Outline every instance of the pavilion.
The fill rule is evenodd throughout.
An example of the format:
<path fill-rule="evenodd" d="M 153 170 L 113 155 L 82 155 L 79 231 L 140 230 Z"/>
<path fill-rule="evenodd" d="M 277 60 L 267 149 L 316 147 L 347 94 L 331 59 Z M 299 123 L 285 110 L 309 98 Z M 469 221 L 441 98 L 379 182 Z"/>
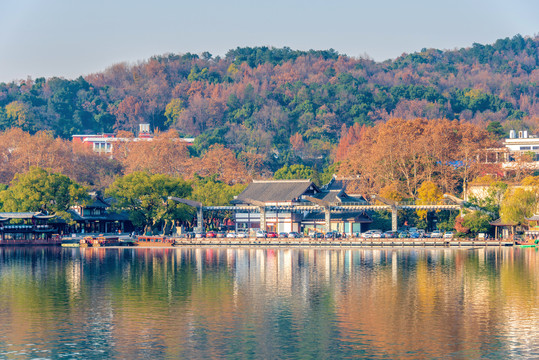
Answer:
<path fill-rule="evenodd" d="M 126 212 L 116 213 L 107 211 L 111 206 L 111 200 L 106 200 L 95 192 L 91 192 L 90 195 L 91 200 L 89 204 L 84 206 L 74 206 L 68 210 L 75 224 L 70 226 L 69 232 L 74 233 L 107 233 L 130 232 L 134 230 L 133 226 Z"/>
<path fill-rule="evenodd" d="M 371 223 L 372 219 L 363 211 L 339 211 L 330 209 L 341 205 L 352 204 L 367 205 L 366 200 L 362 197 L 348 196 L 342 182 L 336 176 L 325 186 L 319 187 L 310 180 L 255 180 L 231 202 L 237 206 L 254 205 L 259 207 L 260 212 L 240 211 L 235 211 L 236 231 L 263 230 L 278 232 L 305 232 L 311 229 L 315 231 L 332 230 L 349 233 L 365 231 L 363 227 Z M 329 219 L 330 229 L 326 229 Z"/>

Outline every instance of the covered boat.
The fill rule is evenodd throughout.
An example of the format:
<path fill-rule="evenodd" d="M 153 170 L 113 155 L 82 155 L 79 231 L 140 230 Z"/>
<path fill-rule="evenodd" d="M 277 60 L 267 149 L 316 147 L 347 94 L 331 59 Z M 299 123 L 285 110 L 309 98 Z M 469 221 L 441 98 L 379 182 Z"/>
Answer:
<path fill-rule="evenodd" d="M 165 236 L 153 236 L 141 235 L 137 237 L 137 239 L 134 245 L 141 246 L 160 247 L 164 247 L 173 246 L 175 242 L 175 240 L 176 239 Z"/>

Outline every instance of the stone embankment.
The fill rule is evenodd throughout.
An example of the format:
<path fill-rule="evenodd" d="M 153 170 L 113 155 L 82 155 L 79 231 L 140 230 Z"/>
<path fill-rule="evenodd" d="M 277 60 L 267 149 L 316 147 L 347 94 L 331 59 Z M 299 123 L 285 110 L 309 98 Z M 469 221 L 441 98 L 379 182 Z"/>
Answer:
<path fill-rule="evenodd" d="M 466 247 L 489 246 L 512 246 L 514 242 L 506 241 L 464 239 L 460 240 L 456 239 L 366 239 L 356 238 L 334 239 L 291 238 L 252 238 L 181 238 L 175 239 L 174 246 L 262 246 L 317 247 Z"/>

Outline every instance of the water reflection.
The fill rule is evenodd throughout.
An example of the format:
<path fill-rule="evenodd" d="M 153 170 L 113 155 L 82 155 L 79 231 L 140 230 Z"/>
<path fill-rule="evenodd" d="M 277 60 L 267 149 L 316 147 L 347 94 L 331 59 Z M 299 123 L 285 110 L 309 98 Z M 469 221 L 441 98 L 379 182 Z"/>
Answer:
<path fill-rule="evenodd" d="M 396 358 L 452 357 L 461 358 L 538 356 L 539 266 L 536 249 L 505 248 L 487 249 L 361 249 L 355 250 L 194 248 L 190 249 L 96 248 L 69 249 L 57 248 L 5 248 L 0 249 L 0 358 L 161 358 L 165 357 L 212 358 L 231 357 L 236 358 L 341 357 Z"/>

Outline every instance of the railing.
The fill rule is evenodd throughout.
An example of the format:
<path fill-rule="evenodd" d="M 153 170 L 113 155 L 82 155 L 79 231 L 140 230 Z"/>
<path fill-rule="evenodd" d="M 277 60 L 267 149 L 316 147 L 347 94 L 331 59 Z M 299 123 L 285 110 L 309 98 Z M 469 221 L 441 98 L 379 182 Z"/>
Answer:
<path fill-rule="evenodd" d="M 23 231 L 42 230 L 40 231 L 46 230 L 50 230 L 54 229 L 52 226 L 48 225 L 31 225 L 22 224 L 18 225 L 5 225 L 2 227 L 0 227 L 0 230 L 3 230 L 4 232 Z"/>
<path fill-rule="evenodd" d="M 334 210 L 392 210 L 390 205 L 374 203 L 353 202 L 355 203 L 347 203 L 331 204 L 330 208 Z M 460 205 L 450 204 L 442 204 L 434 202 L 430 203 L 424 203 L 418 204 L 412 201 L 408 201 L 406 202 L 400 202 L 396 204 L 396 208 L 436 209 L 445 210 L 460 209 Z M 312 204 L 292 204 L 290 205 L 269 205 L 265 206 L 265 211 L 320 211 L 322 207 Z M 236 211 L 234 212 L 242 211 L 259 212 L 260 210 L 259 206 L 245 205 L 239 205 L 237 206 L 204 206 L 203 210 L 216 210 Z"/>
<path fill-rule="evenodd" d="M 341 238 L 315 238 L 311 237 L 293 238 L 259 238 L 252 236 L 244 238 L 174 238 L 176 245 L 221 245 L 226 246 L 235 245 L 242 245 L 251 246 L 255 245 L 264 246 L 276 246 L 280 245 L 289 246 L 328 246 L 332 247 L 339 246 L 394 247 L 428 247 L 432 246 L 437 247 L 459 247 L 482 246 L 512 246 L 514 242 L 500 239 L 496 240 L 460 239 L 448 239 L 438 238 L 432 239 L 426 238 L 422 239 L 398 238 L 376 239 L 365 239 L 354 236 L 349 236 Z"/>
<path fill-rule="evenodd" d="M 17 230 L 31 230 L 35 227 L 32 225 L 4 225 L 3 227 L 4 231 Z"/>

